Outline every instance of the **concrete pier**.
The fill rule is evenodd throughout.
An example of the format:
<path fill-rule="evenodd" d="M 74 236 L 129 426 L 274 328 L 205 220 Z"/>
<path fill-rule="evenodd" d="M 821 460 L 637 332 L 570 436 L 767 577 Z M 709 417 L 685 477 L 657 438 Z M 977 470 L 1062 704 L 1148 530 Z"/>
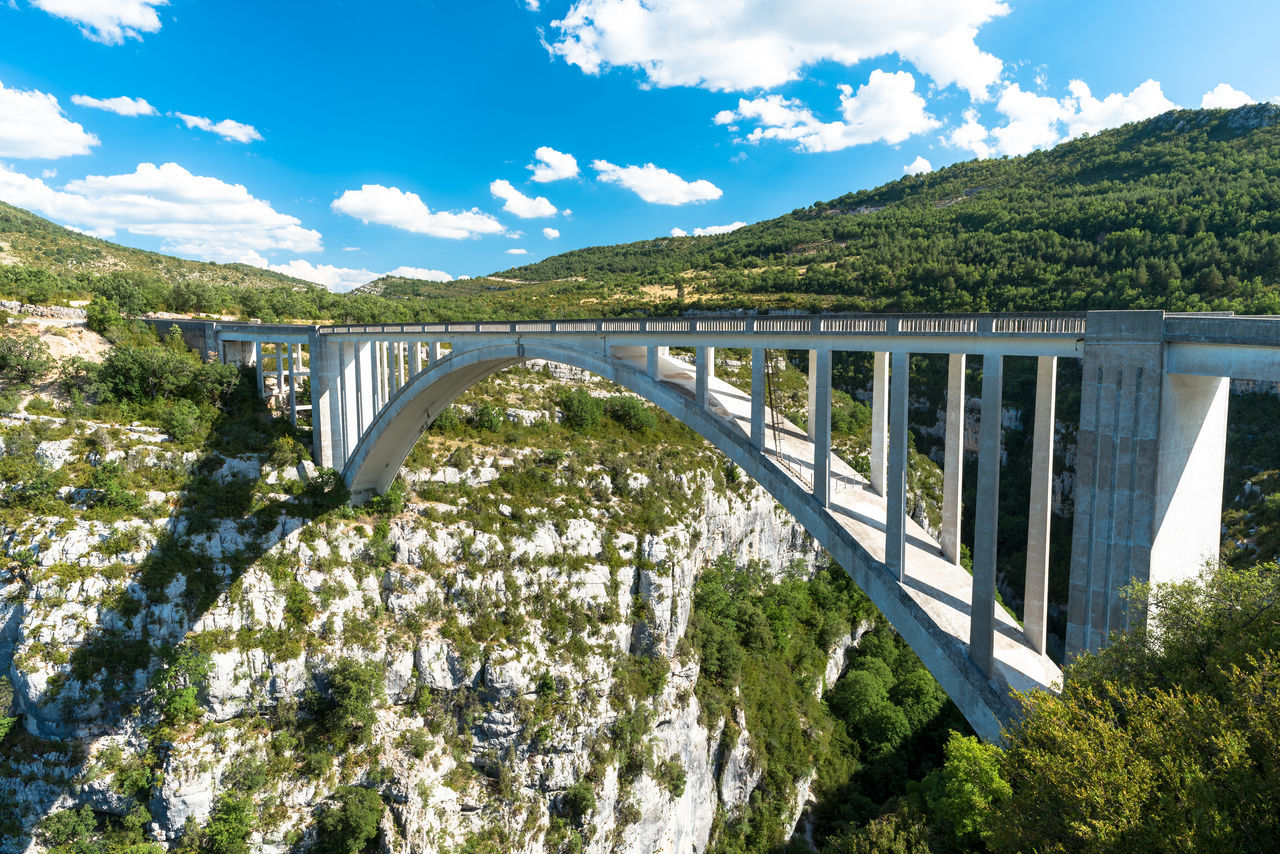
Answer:
<path fill-rule="evenodd" d="M 974 543 L 972 610 L 969 652 L 971 658 L 986 675 L 992 676 L 994 664 L 994 648 L 997 538 L 999 511 L 999 484 L 1001 461 L 1003 356 L 986 354 L 983 358 L 982 394 Z"/>
<path fill-rule="evenodd" d="M 954 565 L 960 565 L 963 475 L 964 463 L 965 391 L 966 355 L 962 354 L 949 354 L 943 460 L 943 472 L 942 519 L 939 541 L 943 553 Z"/>
<path fill-rule="evenodd" d="M 761 451 L 765 446 L 766 372 L 767 366 L 766 362 L 767 351 L 761 348 L 753 348 L 751 352 L 751 398 L 752 402 L 751 417 L 751 445 Z"/>
<path fill-rule="evenodd" d="M 906 543 L 905 539 L 908 447 L 909 373 L 910 353 L 895 351 L 891 356 L 890 392 L 888 404 L 889 414 L 888 470 L 886 475 L 887 505 L 885 559 L 886 567 L 901 581 L 906 577 Z"/>
<path fill-rule="evenodd" d="M 888 430 L 889 370 L 889 352 L 875 351 L 873 357 L 872 425 L 871 432 L 870 463 L 870 482 L 872 490 L 881 495 L 886 495 L 886 485 L 888 458 L 887 434 Z"/>
<path fill-rule="evenodd" d="M 813 444 L 813 495 L 824 508 L 830 505 L 831 440 L 831 353 L 827 350 L 817 350 L 810 353 L 811 423 L 810 440 Z"/>
<path fill-rule="evenodd" d="M 1033 647 L 1042 654 L 1046 652 L 1047 632 L 1050 547 L 1050 531 L 1051 527 L 1057 363 L 1056 356 L 1038 358 L 1030 495 L 1028 518 L 1027 553 L 1025 573 L 1024 622 L 1026 634 Z"/>

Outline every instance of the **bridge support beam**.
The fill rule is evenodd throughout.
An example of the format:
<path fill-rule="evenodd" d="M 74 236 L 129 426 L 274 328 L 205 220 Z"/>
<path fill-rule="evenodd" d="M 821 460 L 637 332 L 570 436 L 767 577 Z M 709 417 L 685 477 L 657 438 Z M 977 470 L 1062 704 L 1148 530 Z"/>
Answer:
<path fill-rule="evenodd" d="M 1084 387 L 1077 447 L 1075 506 L 1066 646 L 1068 657 L 1100 647 L 1112 632 L 1127 628 L 1145 619 L 1145 602 L 1127 610 L 1119 592 L 1132 581 L 1160 584 L 1192 577 L 1218 557 L 1229 380 L 1224 377 L 1165 374 L 1164 315 L 1161 311 L 1089 312 L 1084 354 Z"/>
<path fill-rule="evenodd" d="M 994 674 L 994 648 L 996 572 L 999 484 L 1001 461 L 1003 357 L 999 355 L 985 354 L 983 358 L 982 403 L 979 438 L 979 450 L 972 592 L 969 655 L 989 678 Z"/>
<path fill-rule="evenodd" d="M 808 384 L 807 391 L 806 428 L 807 438 L 812 442 L 816 442 L 816 424 L 818 405 L 818 387 L 819 383 L 818 350 L 808 350 Z"/>
<path fill-rule="evenodd" d="M 329 344 L 317 336 L 311 348 L 311 367 L 313 438 L 314 452 L 320 467 L 337 468 L 342 466 L 346 458 L 342 437 L 341 378 L 337 343 Z"/>
<path fill-rule="evenodd" d="M 1057 358 L 1050 356 L 1038 358 L 1035 414 L 1034 418 L 1031 481 L 1028 520 L 1027 551 L 1025 576 L 1024 617 L 1025 633 L 1033 648 L 1041 654 L 1046 653 L 1050 534 L 1052 509 Z"/>
<path fill-rule="evenodd" d="M 696 347 L 695 352 L 695 394 L 697 406 L 706 409 L 709 402 L 709 387 L 710 379 L 714 377 L 714 369 L 715 347 Z"/>
<path fill-rule="evenodd" d="M 872 419 L 870 462 L 870 480 L 873 491 L 882 496 L 886 494 L 888 413 L 889 381 L 889 354 L 885 352 L 874 352 L 873 359 Z"/>
<path fill-rule="evenodd" d="M 811 433 L 813 444 L 813 467 L 814 471 L 813 494 L 823 507 L 830 507 L 831 417 L 831 350 L 822 349 L 810 352 L 810 367 Z"/>
<path fill-rule="evenodd" d="M 357 345 L 352 340 L 341 343 L 342 387 L 342 398 L 344 450 L 354 448 L 358 442 L 361 433 L 359 411 L 359 391 L 357 352 Z"/>
<path fill-rule="evenodd" d="M 885 563 L 890 572 L 901 582 L 906 576 L 906 484 L 908 436 L 909 369 L 910 353 L 898 351 L 893 353 L 890 377 L 891 387 L 888 403 L 889 424 L 887 481 Z"/>
<path fill-rule="evenodd" d="M 752 448 L 762 451 L 765 447 L 765 425 L 766 393 L 767 351 L 762 348 L 753 348 L 751 352 L 751 418 L 750 427 Z"/>
<path fill-rule="evenodd" d="M 355 343 L 357 404 L 359 432 L 362 436 L 373 421 L 373 379 L 374 373 L 373 367 L 374 347 L 371 341 L 359 341 Z"/>
<path fill-rule="evenodd" d="M 964 461 L 965 392 L 966 354 L 949 354 L 943 460 L 943 496 L 942 523 L 939 540 L 943 555 L 954 564 L 960 565 L 963 473 Z"/>
<path fill-rule="evenodd" d="M 256 379 L 258 394 L 260 398 L 265 398 L 264 368 L 263 365 L 263 348 L 261 342 L 254 342 L 253 346 L 254 350 L 254 363 L 256 371 Z"/>

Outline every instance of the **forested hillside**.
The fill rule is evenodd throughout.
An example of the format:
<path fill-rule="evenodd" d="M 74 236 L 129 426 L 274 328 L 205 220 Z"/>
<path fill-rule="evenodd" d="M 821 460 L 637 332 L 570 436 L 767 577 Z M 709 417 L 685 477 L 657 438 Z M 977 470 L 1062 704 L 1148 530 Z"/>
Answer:
<path fill-rule="evenodd" d="M 1280 105 L 1256 105 L 1233 110 L 1174 112 L 1017 158 L 972 161 L 825 201 L 724 235 L 659 239 L 625 245 L 578 250 L 498 274 L 505 278 L 540 282 L 576 278 L 626 289 L 642 285 L 679 287 L 686 302 L 710 306 L 805 306 L 857 310 L 945 311 L 1066 310 L 1097 308 L 1233 309 L 1257 314 L 1280 310 Z"/>

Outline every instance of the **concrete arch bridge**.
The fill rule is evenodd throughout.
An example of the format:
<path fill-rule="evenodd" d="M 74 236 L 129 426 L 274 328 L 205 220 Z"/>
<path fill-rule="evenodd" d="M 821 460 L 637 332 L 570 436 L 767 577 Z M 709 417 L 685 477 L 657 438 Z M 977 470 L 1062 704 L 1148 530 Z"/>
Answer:
<path fill-rule="evenodd" d="M 1010 690 L 1055 689 L 1062 673 L 1045 653 L 1054 418 L 1057 359 L 1083 359 L 1066 653 L 1097 648 L 1109 634 L 1141 616 L 1128 611 L 1118 592 L 1132 580 L 1159 582 L 1190 576 L 1218 554 L 1229 379 L 1280 381 L 1280 318 L 1166 314 L 1158 310 L 1068 314 L 738 316 L 353 326 L 305 326 L 154 320 L 156 327 L 179 326 L 190 345 L 221 360 L 256 365 L 261 390 L 284 401 L 293 416 L 310 407 L 316 463 L 341 471 L 356 500 L 386 490 L 424 429 L 461 393 L 494 372 L 533 358 L 565 363 L 610 379 L 661 407 L 698 432 L 769 491 L 840 563 L 912 647 L 983 738 L 994 740 L 1016 711 Z M 1008 355 L 1038 359 L 1024 625 L 1020 626 L 995 601 L 1003 359 Z M 908 359 L 911 353 L 948 354 L 942 535 L 936 540 L 906 515 Z M 830 450 L 831 358 L 837 350 L 874 353 L 872 475 L 866 480 Z M 982 377 L 973 574 L 959 566 L 965 367 L 968 358 L 981 358 Z M 780 419 L 766 407 L 766 349 L 809 350 L 809 417 L 806 431 Z M 715 347 L 750 348 L 753 381 L 749 393 L 714 376 Z M 670 347 L 694 348 L 694 365 L 670 357 Z M 297 390 L 309 378 L 312 404 L 299 406 Z"/>

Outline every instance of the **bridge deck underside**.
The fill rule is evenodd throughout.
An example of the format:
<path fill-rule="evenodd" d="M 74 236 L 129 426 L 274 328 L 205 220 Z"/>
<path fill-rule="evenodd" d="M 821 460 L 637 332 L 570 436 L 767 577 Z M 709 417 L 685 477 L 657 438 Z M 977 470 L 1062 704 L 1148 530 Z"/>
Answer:
<path fill-rule="evenodd" d="M 970 634 L 972 575 L 945 559 L 937 541 L 912 519 L 906 519 L 907 556 L 904 589 L 941 629 L 967 650 Z M 855 539 L 875 561 L 883 563 L 885 556 L 886 498 L 874 492 L 869 482 L 833 453 L 832 459 L 829 515 Z M 1062 671 L 1047 657 L 1034 651 L 1016 620 L 997 605 L 994 651 L 996 671 L 1014 691 L 1047 690 L 1061 685 Z M 803 430 L 779 416 L 777 434 L 772 428 L 772 417 L 766 413 L 765 456 L 778 464 L 780 470 L 807 490 L 812 489 L 814 448 Z M 735 427 L 745 436 L 750 437 L 751 395 L 714 376 L 709 381 L 709 408 L 712 414 Z M 660 357 L 658 380 L 695 396 L 695 367 L 671 357 Z M 620 357 L 644 371 L 643 357 Z"/>

